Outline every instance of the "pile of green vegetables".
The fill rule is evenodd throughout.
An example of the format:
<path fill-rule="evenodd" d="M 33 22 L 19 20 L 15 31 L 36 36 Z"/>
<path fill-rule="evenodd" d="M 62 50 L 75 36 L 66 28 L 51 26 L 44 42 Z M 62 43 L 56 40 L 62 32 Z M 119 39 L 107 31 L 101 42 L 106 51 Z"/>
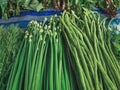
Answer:
<path fill-rule="evenodd" d="M 93 9 L 95 7 L 99 8 L 101 10 L 105 11 L 108 17 L 112 17 L 116 15 L 118 10 L 119 7 L 120 9 L 120 1 L 118 0 L 54 0 L 58 2 L 55 4 L 55 8 L 56 10 L 60 10 L 63 9 L 61 10 L 69 9 L 67 10 L 73 9 L 79 16 L 82 12 L 83 14 L 84 9 L 83 11 L 83 7 L 89 9 Z"/>
<path fill-rule="evenodd" d="M 120 1 L 118 0 L 68 0 L 67 5 L 68 3 L 68 6 L 76 11 L 79 11 L 78 15 L 79 14 L 81 14 L 83 10 L 82 11 L 83 6 L 85 8 L 91 9 L 95 7 L 96 7 L 106 12 L 106 13 L 108 17 L 112 17 L 116 15 L 118 10 L 119 7 L 120 9 Z"/>
<path fill-rule="evenodd" d="M 70 63 L 66 57 L 63 47 L 61 33 L 62 29 L 61 31 L 59 20 L 56 16 L 52 16 L 50 20 L 45 19 L 43 23 L 39 23 L 35 21 L 31 21 L 26 29 L 23 41 L 22 42 L 19 51 L 15 60 L 15 63 L 10 74 L 10 77 L 7 85 L 7 89 L 5 90 L 17 90 L 15 89 L 24 90 L 77 90 L 76 84 L 74 82 L 74 78 L 72 78 L 72 71 L 70 65 Z M 45 24 L 48 23 L 47 25 Z"/>
<path fill-rule="evenodd" d="M 71 63 L 72 68 L 74 72 L 76 80 L 79 90 L 119 90 L 120 88 L 120 65 L 118 62 L 118 60 L 114 54 L 112 50 L 112 48 L 110 38 L 110 30 L 105 25 L 106 18 L 101 21 L 100 15 L 97 13 L 92 12 L 86 9 L 84 9 L 84 13 L 83 18 L 79 18 L 78 15 L 77 17 L 73 11 L 71 13 L 65 12 L 62 15 L 61 19 L 62 23 L 65 28 L 63 28 L 63 33 L 64 39 L 66 42 L 65 47 L 66 45 L 65 52 L 67 57 Z"/>
<path fill-rule="evenodd" d="M 2 16 L 2 19 L 8 19 L 11 15 L 15 16 L 13 15 L 19 15 L 20 14 L 20 10 L 28 9 L 31 10 L 40 11 L 43 7 L 42 2 L 37 0 L 0 0 L 0 12 L 1 12 L 0 16 Z"/>
<path fill-rule="evenodd" d="M 101 20 L 100 15 L 97 13 L 84 8 L 84 10 L 83 17 L 78 17 L 75 13 L 74 11 L 68 12 L 69 11 L 64 11 L 60 17 L 56 16 L 52 16 L 48 21 L 46 17 L 45 20 L 41 23 L 36 22 L 38 21 L 31 21 L 28 25 L 25 31 L 23 40 L 22 41 L 20 45 L 20 47 L 15 59 L 14 58 L 15 62 L 12 66 L 12 69 L 10 73 L 9 79 L 7 83 L 7 87 L 6 90 L 17 90 L 15 89 L 24 90 L 119 90 L 120 88 L 120 64 L 113 51 L 113 47 L 111 43 L 109 26 L 105 26 L 106 18 L 105 18 Z"/>
<path fill-rule="evenodd" d="M 0 90 L 5 90 L 5 89 L 7 85 L 8 80 L 11 69 L 14 64 L 14 61 L 16 57 L 20 44 L 22 40 L 23 31 L 17 26 L 15 25 L 11 25 L 6 28 L 2 26 L 0 26 Z"/>
<path fill-rule="evenodd" d="M 20 11 L 23 10 L 33 10 L 39 12 L 41 10 L 53 7 L 54 8 L 57 4 L 58 6 L 58 2 L 59 3 L 59 7 L 60 7 L 62 3 L 60 4 L 59 2 L 64 2 L 64 0 L 0 0 L 0 17 L 2 17 L 2 19 L 6 19 L 5 20 L 9 18 L 11 16 L 20 15 Z"/>

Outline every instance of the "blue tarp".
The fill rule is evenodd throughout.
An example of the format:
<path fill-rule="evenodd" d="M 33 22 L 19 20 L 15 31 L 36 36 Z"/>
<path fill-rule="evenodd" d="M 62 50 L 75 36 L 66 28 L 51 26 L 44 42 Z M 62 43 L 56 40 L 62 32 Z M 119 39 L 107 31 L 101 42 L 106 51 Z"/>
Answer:
<path fill-rule="evenodd" d="M 20 26 L 18 27 L 25 28 L 26 27 L 28 23 L 32 20 L 36 20 L 40 22 L 44 20 L 44 19 L 46 16 L 49 20 L 50 16 L 55 15 L 55 14 L 59 15 L 62 13 L 60 11 L 56 11 L 53 9 L 46 9 L 48 10 L 39 11 L 41 12 L 31 11 L 21 11 L 19 16 L 12 16 L 7 20 L 2 20 L 0 17 L 0 25 L 4 25 L 5 27 L 11 24 L 17 24 Z M 111 24 L 111 27 L 119 25 L 119 26 L 120 27 L 120 10 L 119 8 L 118 13 L 114 18 L 114 19 Z M 102 17 L 105 17 L 106 15 L 106 13 L 101 10 L 100 10 L 96 8 L 94 8 L 94 11 L 96 11 L 100 13 Z M 119 27 L 119 30 L 120 30 L 120 28 Z"/>
<path fill-rule="evenodd" d="M 46 10 L 45 10 L 38 12 L 30 10 L 31 11 L 21 11 L 19 16 L 11 16 L 8 20 L 4 20 L 0 18 L 0 25 L 4 25 L 6 27 L 11 24 L 16 24 L 20 26 L 18 27 L 25 28 L 26 27 L 28 23 L 32 20 L 37 20 L 39 22 L 43 21 L 46 16 L 49 20 L 50 16 L 56 15 L 55 14 L 59 15 L 62 13 L 60 11 L 56 11 L 53 9 L 48 9 Z"/>

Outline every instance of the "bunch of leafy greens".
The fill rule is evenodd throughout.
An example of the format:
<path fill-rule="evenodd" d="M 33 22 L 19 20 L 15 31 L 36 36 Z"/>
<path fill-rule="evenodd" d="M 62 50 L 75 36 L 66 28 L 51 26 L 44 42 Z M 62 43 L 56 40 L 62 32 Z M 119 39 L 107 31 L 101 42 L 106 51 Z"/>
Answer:
<path fill-rule="evenodd" d="M 18 26 L 12 25 L 11 25 L 6 28 L 2 26 L 0 26 L 0 90 L 5 90 L 6 88 L 7 83 L 11 69 L 12 66 L 14 62 L 14 60 L 18 51 L 20 43 L 21 43 L 23 32 L 22 34 L 23 30 L 21 30 Z"/>
<path fill-rule="evenodd" d="M 111 41 L 114 48 L 113 49 L 113 50 L 115 54 L 119 61 L 120 59 L 120 30 L 119 32 L 115 26 L 111 32 Z"/>

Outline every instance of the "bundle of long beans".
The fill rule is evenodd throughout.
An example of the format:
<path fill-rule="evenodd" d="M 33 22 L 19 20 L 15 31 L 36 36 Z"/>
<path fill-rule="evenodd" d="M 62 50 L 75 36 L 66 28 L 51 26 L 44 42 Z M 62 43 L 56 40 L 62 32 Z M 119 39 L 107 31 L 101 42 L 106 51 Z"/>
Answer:
<path fill-rule="evenodd" d="M 106 18 L 101 21 L 100 15 L 91 11 L 84 9 L 85 10 L 84 13 L 83 18 L 79 18 L 78 15 L 77 17 L 73 11 L 71 12 L 73 13 L 63 12 L 61 19 L 62 23 L 64 27 L 63 29 L 63 33 L 64 39 L 66 42 L 65 46 L 66 46 L 66 53 L 67 59 L 68 57 L 70 61 L 74 72 L 76 77 L 77 83 L 79 90 L 119 90 L 120 88 L 120 65 L 118 62 L 118 61 L 113 53 L 110 40 L 110 35 L 109 30 L 105 25 Z"/>
<path fill-rule="evenodd" d="M 63 47 L 61 35 L 61 31 L 60 27 L 56 27 L 60 25 L 58 18 L 54 17 L 50 17 L 52 18 L 48 21 L 45 19 L 43 23 L 39 23 L 35 21 L 31 21 L 28 25 L 27 30 L 26 28 L 24 39 L 21 44 L 19 51 L 15 60 L 15 63 L 11 72 L 7 87 L 7 90 L 17 90 L 17 89 L 21 90 L 25 89 L 23 90 L 77 90 L 77 87 L 75 81 L 72 77 L 73 77 L 72 71 L 70 65 L 70 63 L 66 57 L 64 52 Z M 46 24 L 47 22 L 47 26 Z"/>

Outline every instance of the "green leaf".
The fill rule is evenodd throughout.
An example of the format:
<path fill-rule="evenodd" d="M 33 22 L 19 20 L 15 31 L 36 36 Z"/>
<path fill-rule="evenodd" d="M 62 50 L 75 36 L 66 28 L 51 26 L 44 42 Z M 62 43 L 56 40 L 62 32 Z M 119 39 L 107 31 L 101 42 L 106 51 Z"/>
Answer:
<path fill-rule="evenodd" d="M 38 4 L 37 2 L 36 4 L 32 4 L 30 5 L 30 9 L 34 10 L 38 12 L 43 8 L 43 4 L 41 3 Z"/>

